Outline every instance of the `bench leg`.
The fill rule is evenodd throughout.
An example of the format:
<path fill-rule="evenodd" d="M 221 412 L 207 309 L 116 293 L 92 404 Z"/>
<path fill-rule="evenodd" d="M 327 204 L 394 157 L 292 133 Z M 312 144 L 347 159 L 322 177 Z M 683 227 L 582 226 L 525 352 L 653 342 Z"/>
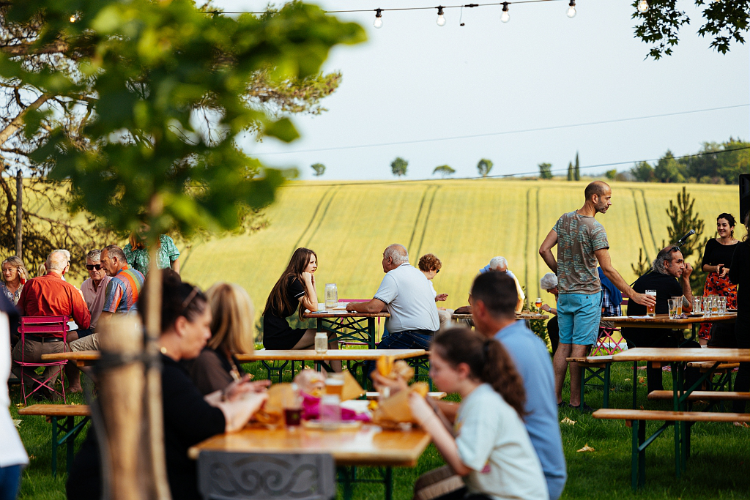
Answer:
<path fill-rule="evenodd" d="M 53 478 L 56 477 L 57 463 L 57 454 L 58 442 L 57 438 L 58 432 L 58 420 L 56 416 L 52 416 L 52 470 Z"/>
<path fill-rule="evenodd" d="M 634 361 L 633 363 L 632 384 L 633 382 L 632 401 L 632 409 L 636 409 L 637 399 L 637 392 L 638 376 L 637 367 L 638 369 L 637 361 Z"/>
<path fill-rule="evenodd" d="M 635 420 L 631 422 L 632 428 L 631 485 L 633 492 L 645 485 L 645 446 L 642 446 L 645 441 L 645 433 L 646 425 L 645 421 Z"/>
<path fill-rule="evenodd" d="M 604 386 L 603 391 L 604 389 L 603 402 L 603 408 L 608 408 L 610 388 L 610 369 L 611 363 L 606 363 L 604 370 Z"/>

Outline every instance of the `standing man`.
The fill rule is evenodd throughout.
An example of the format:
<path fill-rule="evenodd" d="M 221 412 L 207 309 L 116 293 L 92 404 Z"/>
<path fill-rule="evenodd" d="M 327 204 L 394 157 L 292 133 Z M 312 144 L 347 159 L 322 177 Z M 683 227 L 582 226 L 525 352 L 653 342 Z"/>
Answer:
<path fill-rule="evenodd" d="M 439 320 L 431 285 L 420 270 L 410 265 L 408 253 L 405 247 L 399 244 L 392 244 L 383 251 L 382 267 L 386 274 L 373 298 L 368 302 L 347 304 L 347 310 L 351 311 L 372 313 L 387 310 L 391 316 L 385 322 L 389 335 L 383 338 L 378 347 L 382 349 L 428 349 L 433 335 L 439 328 Z M 367 366 L 368 374 L 375 366 L 371 361 Z"/>
<path fill-rule="evenodd" d="M 654 305 L 654 298 L 634 291 L 612 265 L 608 250 L 609 246 L 604 227 L 594 219 L 597 213 L 606 213 L 611 204 L 611 188 L 604 181 L 594 181 L 585 188 L 585 202 L 581 209 L 562 215 L 545 239 L 540 248 L 539 253 L 549 267 L 558 276 L 558 318 L 560 333 L 559 345 L 554 357 L 555 388 L 558 405 L 562 405 L 562 389 L 568 366 L 566 358 L 586 356 L 597 335 L 601 314 L 601 284 L 597 272 L 597 260 L 604 273 L 621 292 L 633 302 L 643 305 Z M 575 362 L 570 365 L 570 406 L 582 409 L 580 397 L 581 371 Z M 557 261 L 551 249 L 558 244 Z"/>
<path fill-rule="evenodd" d="M 145 279 L 142 273 L 128 267 L 124 251 L 116 245 L 110 245 L 101 250 L 100 258 L 101 266 L 111 278 L 106 285 L 104 302 L 99 320 L 104 320 L 116 313 L 128 313 L 137 311 L 137 300 Z M 71 343 L 70 347 L 73 351 L 98 350 L 99 347 L 97 333 L 88 336 Z"/>

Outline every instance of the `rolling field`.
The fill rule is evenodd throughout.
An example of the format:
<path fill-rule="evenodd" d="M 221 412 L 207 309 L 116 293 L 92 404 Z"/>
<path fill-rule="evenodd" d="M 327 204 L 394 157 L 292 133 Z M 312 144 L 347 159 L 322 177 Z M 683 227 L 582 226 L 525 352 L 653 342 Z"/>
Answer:
<path fill-rule="evenodd" d="M 382 278 L 381 253 L 389 243 L 406 245 L 413 265 L 425 253 L 434 253 L 442 260 L 443 268 L 433 282 L 438 293 L 449 293 L 445 306 L 453 308 L 466 304 L 470 284 L 477 271 L 496 255 L 503 255 L 531 298 L 541 296 L 546 301 L 552 298 L 539 289 L 539 278 L 549 270 L 538 255 L 539 245 L 562 213 L 581 208 L 586 182 L 538 181 L 488 179 L 484 180 L 450 180 L 401 183 L 367 183 L 341 184 L 318 182 L 292 182 L 280 190 L 277 202 L 266 211 L 270 226 L 256 234 L 217 239 L 197 244 L 182 256 L 184 279 L 205 288 L 218 281 L 236 282 L 247 289 L 254 301 L 258 318 L 269 292 L 285 267 L 294 249 L 304 245 L 318 254 L 317 289 L 321 298 L 325 282 L 336 282 L 340 298 L 371 298 Z M 614 265 L 629 283 L 636 279 L 629 265 L 637 261 L 639 248 L 644 247 L 652 260 L 662 240 L 667 238 L 668 218 L 665 211 L 683 185 L 676 184 L 613 183 L 613 205 L 607 214 L 596 216 L 607 230 Z M 691 184 L 687 190 L 696 200 L 695 208 L 706 222 L 706 235 L 714 236 L 716 215 L 725 211 L 738 214 L 737 186 Z M 744 237 L 744 229 L 737 229 L 737 236 Z"/>

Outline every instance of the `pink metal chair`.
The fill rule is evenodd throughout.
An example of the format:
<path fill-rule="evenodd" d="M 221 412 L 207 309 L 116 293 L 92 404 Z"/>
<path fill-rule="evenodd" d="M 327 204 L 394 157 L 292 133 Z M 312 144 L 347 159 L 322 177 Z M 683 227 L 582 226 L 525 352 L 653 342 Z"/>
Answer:
<path fill-rule="evenodd" d="M 21 318 L 21 323 L 18 330 L 21 346 L 21 361 L 15 360 L 13 361 L 21 367 L 21 386 L 25 405 L 27 398 L 44 387 L 50 391 L 62 395 L 64 403 L 65 401 L 64 372 L 63 368 L 67 361 L 37 362 L 25 361 L 25 351 L 24 346 L 27 335 L 39 338 L 58 337 L 62 334 L 64 352 L 68 350 L 67 335 L 69 329 L 67 316 L 26 316 Z M 39 379 L 25 374 L 26 368 L 34 370 L 38 367 L 59 367 L 58 371 L 52 370 L 45 380 L 43 376 Z M 28 395 L 24 381 L 25 377 L 32 379 L 32 386 L 37 385 Z M 59 372 L 61 379 L 61 392 L 54 389 L 54 380 Z"/>

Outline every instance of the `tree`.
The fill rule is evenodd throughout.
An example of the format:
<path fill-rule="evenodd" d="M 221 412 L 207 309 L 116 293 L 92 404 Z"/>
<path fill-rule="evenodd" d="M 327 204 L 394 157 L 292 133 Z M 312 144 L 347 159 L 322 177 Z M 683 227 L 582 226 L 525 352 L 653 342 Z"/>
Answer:
<path fill-rule="evenodd" d="M 567 180 L 569 181 L 573 181 L 574 179 L 574 171 L 572 162 L 569 162 L 567 176 Z"/>
<path fill-rule="evenodd" d="M 322 176 L 324 173 L 326 168 L 324 164 L 318 163 L 314 163 L 316 164 L 311 165 L 311 167 L 314 171 L 314 175 L 317 177 Z"/>
<path fill-rule="evenodd" d="M 391 163 L 391 167 L 393 175 L 400 177 L 406 175 L 408 165 L 407 161 L 399 157 L 398 157 Z"/>
<path fill-rule="evenodd" d="M 684 186 L 681 191 L 677 193 L 676 203 L 670 200 L 669 207 L 666 211 L 671 223 L 667 228 L 669 243 L 675 243 L 691 230 L 695 230 L 695 235 L 689 237 L 681 247 L 682 253 L 686 263 L 695 255 L 695 259 L 692 264 L 694 270 L 690 277 L 691 288 L 695 293 L 699 293 L 705 280 L 705 274 L 702 270 L 702 253 L 708 238 L 702 238 L 704 230 L 704 220 L 699 217 L 700 213 L 693 214 L 695 199 L 691 199 Z M 662 242 L 662 248 L 666 247 L 668 243 Z"/>
<path fill-rule="evenodd" d="M 647 55 L 655 59 L 672 54 L 672 48 L 679 43 L 679 32 L 682 26 L 690 24 L 691 20 L 685 12 L 677 9 L 675 0 L 652 0 L 648 2 L 649 7 L 646 12 L 637 11 L 639 0 L 632 0 L 634 11 L 631 17 L 641 22 L 635 28 L 635 36 L 643 41 L 653 45 Z M 703 24 L 698 30 L 698 34 L 703 37 L 708 36 L 711 40 L 710 46 L 723 54 L 728 52 L 732 43 L 745 43 L 744 33 L 748 32 L 750 16 L 750 3 L 746 1 L 719 1 L 693 0 L 696 6 L 702 7 Z"/>
<path fill-rule="evenodd" d="M 613 181 L 614 180 L 615 180 L 617 175 L 617 171 L 616 169 L 612 169 L 605 172 L 605 174 L 606 178 Z"/>
<path fill-rule="evenodd" d="M 638 262 L 635 264 L 631 264 L 631 267 L 636 276 L 640 277 L 641 276 L 651 269 L 651 262 L 648 257 L 645 253 L 643 248 L 640 248 Z"/>
<path fill-rule="evenodd" d="M 486 177 L 492 169 L 493 165 L 492 161 L 488 159 L 482 159 L 477 163 L 477 168 L 479 173 L 482 177 Z"/>
<path fill-rule="evenodd" d="M 541 163 L 538 165 L 540 173 L 540 178 L 543 179 L 551 179 L 552 177 L 551 169 L 552 165 L 549 163 Z"/>
<path fill-rule="evenodd" d="M 581 177 L 580 176 L 580 170 L 579 155 L 577 151 L 575 159 L 574 172 L 574 177 L 575 181 L 579 181 Z"/>
<path fill-rule="evenodd" d="M 630 171 L 637 181 L 644 182 L 651 182 L 655 180 L 654 169 L 648 162 L 643 161 L 637 163 Z"/>
<path fill-rule="evenodd" d="M 663 183 L 676 182 L 684 182 L 685 178 L 682 172 L 684 168 L 675 159 L 672 153 L 668 150 L 664 156 L 658 161 L 656 166 L 654 169 L 654 176 L 658 181 Z"/>
<path fill-rule="evenodd" d="M 437 173 L 442 174 L 440 175 L 444 178 L 448 176 L 452 175 L 455 173 L 455 169 L 454 169 L 448 165 L 443 165 L 436 167 L 433 171 L 433 176 Z"/>
<path fill-rule="evenodd" d="M 189 0 L 154 2 L 150 0 L 40 0 L 36 2 L 6 2 L 3 13 L 10 26 L 30 26 L 37 32 L 24 46 L 7 46 L 0 58 L 0 75 L 41 93 L 35 102 L 44 104 L 54 98 L 74 116 L 90 116 L 80 127 L 66 127 L 50 108 L 29 106 L 17 123 L 24 123 L 26 137 L 33 136 L 42 124 L 49 128 L 45 141 L 28 158 L 49 172 L 50 178 L 71 183 L 72 210 L 86 210 L 116 230 L 133 231 L 144 218 L 151 228 L 146 234 L 152 266 L 146 285 L 145 337 L 133 327 L 132 354 L 146 353 L 134 363 L 145 376 L 146 410 L 125 422 L 144 425 L 136 434 L 141 446 L 118 447 L 113 441 L 118 421 L 105 411 L 105 402 L 116 400 L 117 393 L 99 391 L 106 426 L 95 423 L 108 441 L 102 460 L 116 471 L 127 472 L 105 483 L 105 498 L 166 498 L 159 369 L 156 363 L 160 325 L 160 271 L 155 267 L 158 236 L 171 229 L 188 235 L 198 230 L 228 230 L 239 227 L 246 212 L 270 204 L 285 173 L 267 168 L 238 149 L 237 140 L 249 131 L 288 142 L 299 136 L 290 119 L 248 99 L 246 92 L 257 72 L 270 69 L 275 82 L 291 78 L 303 80 L 318 74 L 331 49 L 338 44 L 364 41 L 364 29 L 353 23 L 343 23 L 312 5 L 289 3 L 275 13 L 257 17 L 247 14 L 235 18 L 201 11 Z M 69 73 L 31 68 L 20 54 L 44 62 L 52 51 L 71 68 Z M 133 387 L 131 380 L 119 380 L 123 392 Z M 111 331 L 104 325 L 102 344 Z"/>

